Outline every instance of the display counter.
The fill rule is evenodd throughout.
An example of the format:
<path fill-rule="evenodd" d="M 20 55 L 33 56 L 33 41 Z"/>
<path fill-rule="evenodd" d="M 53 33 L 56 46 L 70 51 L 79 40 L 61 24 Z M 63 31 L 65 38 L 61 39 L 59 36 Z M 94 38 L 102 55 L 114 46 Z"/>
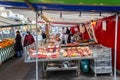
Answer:
<path fill-rule="evenodd" d="M 14 40 L 12 39 L 5 39 L 1 41 L 0 44 L 0 64 L 2 64 L 2 62 L 3 62 L 13 56 L 14 56 L 15 52 L 14 51 Z"/>
<path fill-rule="evenodd" d="M 26 53 L 25 62 L 36 62 L 36 58 L 38 58 L 38 61 L 42 63 L 42 67 L 41 67 L 43 72 L 42 73 L 43 76 L 46 76 L 46 72 L 51 71 L 58 71 L 75 70 L 76 72 L 77 77 L 80 73 L 80 61 L 83 60 L 90 60 L 90 65 L 89 65 L 91 69 L 95 74 L 96 77 L 98 75 L 96 74 L 101 74 L 110 73 L 112 76 L 112 63 L 111 52 L 111 48 L 106 47 L 99 44 L 97 44 L 95 45 L 76 46 L 63 47 L 56 45 L 57 46 L 53 45 L 51 46 L 47 45 L 47 47 L 42 48 L 38 48 L 38 52 L 36 54 L 36 47 L 34 46 L 35 47 L 31 46 L 28 46 L 26 49 Z"/>
<path fill-rule="evenodd" d="M 75 70 L 76 72 L 77 77 L 80 73 L 80 60 L 85 59 L 94 59 L 96 58 L 92 56 L 92 52 L 87 45 L 85 48 L 85 46 L 83 47 L 77 46 L 79 47 L 62 47 L 59 45 L 47 45 L 47 47 L 42 48 L 38 48 L 38 52 L 36 52 L 36 46 L 28 46 L 25 51 L 26 51 L 25 62 L 36 62 L 36 58 L 38 58 L 38 61 L 41 62 L 42 62 L 42 69 L 43 73 L 42 74 L 43 76 L 46 75 L 46 72 L 51 71 L 58 71 L 71 70 Z"/>
<path fill-rule="evenodd" d="M 30 62 L 35 61 L 36 57 L 40 60 L 38 61 L 53 61 L 68 60 L 72 60 L 87 59 L 92 59 L 93 58 L 92 54 L 92 50 L 90 50 L 88 46 L 80 47 L 81 46 L 75 47 L 61 47 L 58 45 L 54 46 L 49 46 L 46 48 L 38 48 L 38 52 L 36 52 L 36 48 L 32 46 L 30 46 L 26 48 L 27 50 L 26 49 L 27 56 L 26 61 Z"/>

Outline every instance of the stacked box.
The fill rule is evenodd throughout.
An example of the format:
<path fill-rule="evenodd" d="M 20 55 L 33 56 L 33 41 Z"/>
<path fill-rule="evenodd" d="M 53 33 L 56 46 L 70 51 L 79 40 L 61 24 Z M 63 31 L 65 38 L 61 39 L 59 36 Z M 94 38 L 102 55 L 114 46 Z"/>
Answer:
<path fill-rule="evenodd" d="M 90 66 L 93 71 L 95 73 L 95 77 L 97 74 L 110 73 L 111 73 L 112 76 L 112 64 L 111 51 L 112 53 L 111 48 L 108 48 L 101 45 L 99 45 L 92 47 L 91 45 L 92 52 L 93 50 L 93 55 L 95 58 L 95 59 L 90 61 Z"/>

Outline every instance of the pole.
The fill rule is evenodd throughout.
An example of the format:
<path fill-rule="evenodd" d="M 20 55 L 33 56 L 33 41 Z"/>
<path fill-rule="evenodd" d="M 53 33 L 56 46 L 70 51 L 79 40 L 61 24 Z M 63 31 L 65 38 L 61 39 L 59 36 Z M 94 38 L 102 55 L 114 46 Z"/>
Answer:
<path fill-rule="evenodd" d="M 36 80 L 38 80 L 38 35 L 37 31 L 38 27 L 37 22 L 37 18 L 38 12 L 36 12 L 36 56 L 37 54 L 36 59 Z"/>
<path fill-rule="evenodd" d="M 2 32 L 1 36 L 1 40 L 3 40 L 3 31 L 1 27 L 1 34 Z"/>
<path fill-rule="evenodd" d="M 118 30 L 118 16 L 120 15 L 116 14 L 116 18 L 115 31 L 115 43 L 114 41 L 115 45 L 114 49 L 115 47 L 114 54 L 114 80 L 118 80 L 116 78 L 116 65 L 117 53 L 117 42 Z"/>
<path fill-rule="evenodd" d="M 16 31 L 14 26 L 13 28 L 14 34 L 14 38 L 16 35 Z"/>
<path fill-rule="evenodd" d="M 30 23 L 30 32 L 32 32 L 32 28 Z"/>

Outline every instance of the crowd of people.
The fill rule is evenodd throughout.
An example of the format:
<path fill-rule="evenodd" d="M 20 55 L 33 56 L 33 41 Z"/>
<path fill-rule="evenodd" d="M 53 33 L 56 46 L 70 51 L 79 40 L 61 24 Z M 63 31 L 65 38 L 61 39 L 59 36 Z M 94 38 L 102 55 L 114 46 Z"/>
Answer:
<path fill-rule="evenodd" d="M 72 43 L 77 41 L 78 40 L 82 38 L 80 33 L 78 32 L 75 34 L 72 33 L 68 27 L 67 26 L 66 31 L 64 29 L 66 28 L 63 28 L 62 33 L 62 39 L 61 37 L 62 41 L 62 44 Z"/>
<path fill-rule="evenodd" d="M 28 32 L 24 33 L 24 35 L 20 35 L 23 34 L 19 32 L 21 31 L 16 31 L 15 44 L 15 48 L 14 46 L 15 50 L 15 56 L 18 57 L 22 57 L 22 56 L 24 52 L 23 46 L 24 47 L 25 47 L 29 45 L 35 44 L 34 34 L 33 36 L 30 32 L 31 31 L 26 31 Z M 43 33 L 39 33 L 38 36 L 38 41 L 40 44 L 41 47 L 41 43 L 45 43 L 46 41 L 46 36 L 45 32 L 41 32 Z"/>

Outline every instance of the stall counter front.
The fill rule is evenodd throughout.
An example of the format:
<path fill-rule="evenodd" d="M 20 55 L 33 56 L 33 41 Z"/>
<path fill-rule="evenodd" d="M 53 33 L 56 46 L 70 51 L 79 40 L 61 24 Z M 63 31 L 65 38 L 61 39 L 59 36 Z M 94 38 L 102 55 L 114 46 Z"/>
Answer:
<path fill-rule="evenodd" d="M 12 57 L 12 55 L 13 57 L 15 53 L 14 50 L 14 40 L 9 38 L 5 39 L 0 42 L 0 64 L 1 64 L 6 60 Z"/>
<path fill-rule="evenodd" d="M 43 48 L 38 48 L 38 52 L 36 52 L 36 47 L 29 46 L 25 49 L 28 49 L 24 51 L 26 51 L 25 60 L 25 62 L 36 62 L 36 58 L 38 58 L 38 61 L 41 62 L 42 62 L 42 72 L 43 70 L 42 75 L 45 76 L 46 74 L 46 72 L 51 71 L 60 71 L 71 70 L 75 70 L 76 72 L 77 77 L 80 73 L 80 60 L 85 59 L 94 59 L 96 58 L 92 56 L 92 51 L 88 48 L 90 47 L 85 46 L 87 47 L 84 46 L 84 47 L 77 46 L 79 47 L 61 47 L 58 45 L 53 45 L 55 46 L 51 45 L 53 46 L 48 45 L 47 47 Z"/>

